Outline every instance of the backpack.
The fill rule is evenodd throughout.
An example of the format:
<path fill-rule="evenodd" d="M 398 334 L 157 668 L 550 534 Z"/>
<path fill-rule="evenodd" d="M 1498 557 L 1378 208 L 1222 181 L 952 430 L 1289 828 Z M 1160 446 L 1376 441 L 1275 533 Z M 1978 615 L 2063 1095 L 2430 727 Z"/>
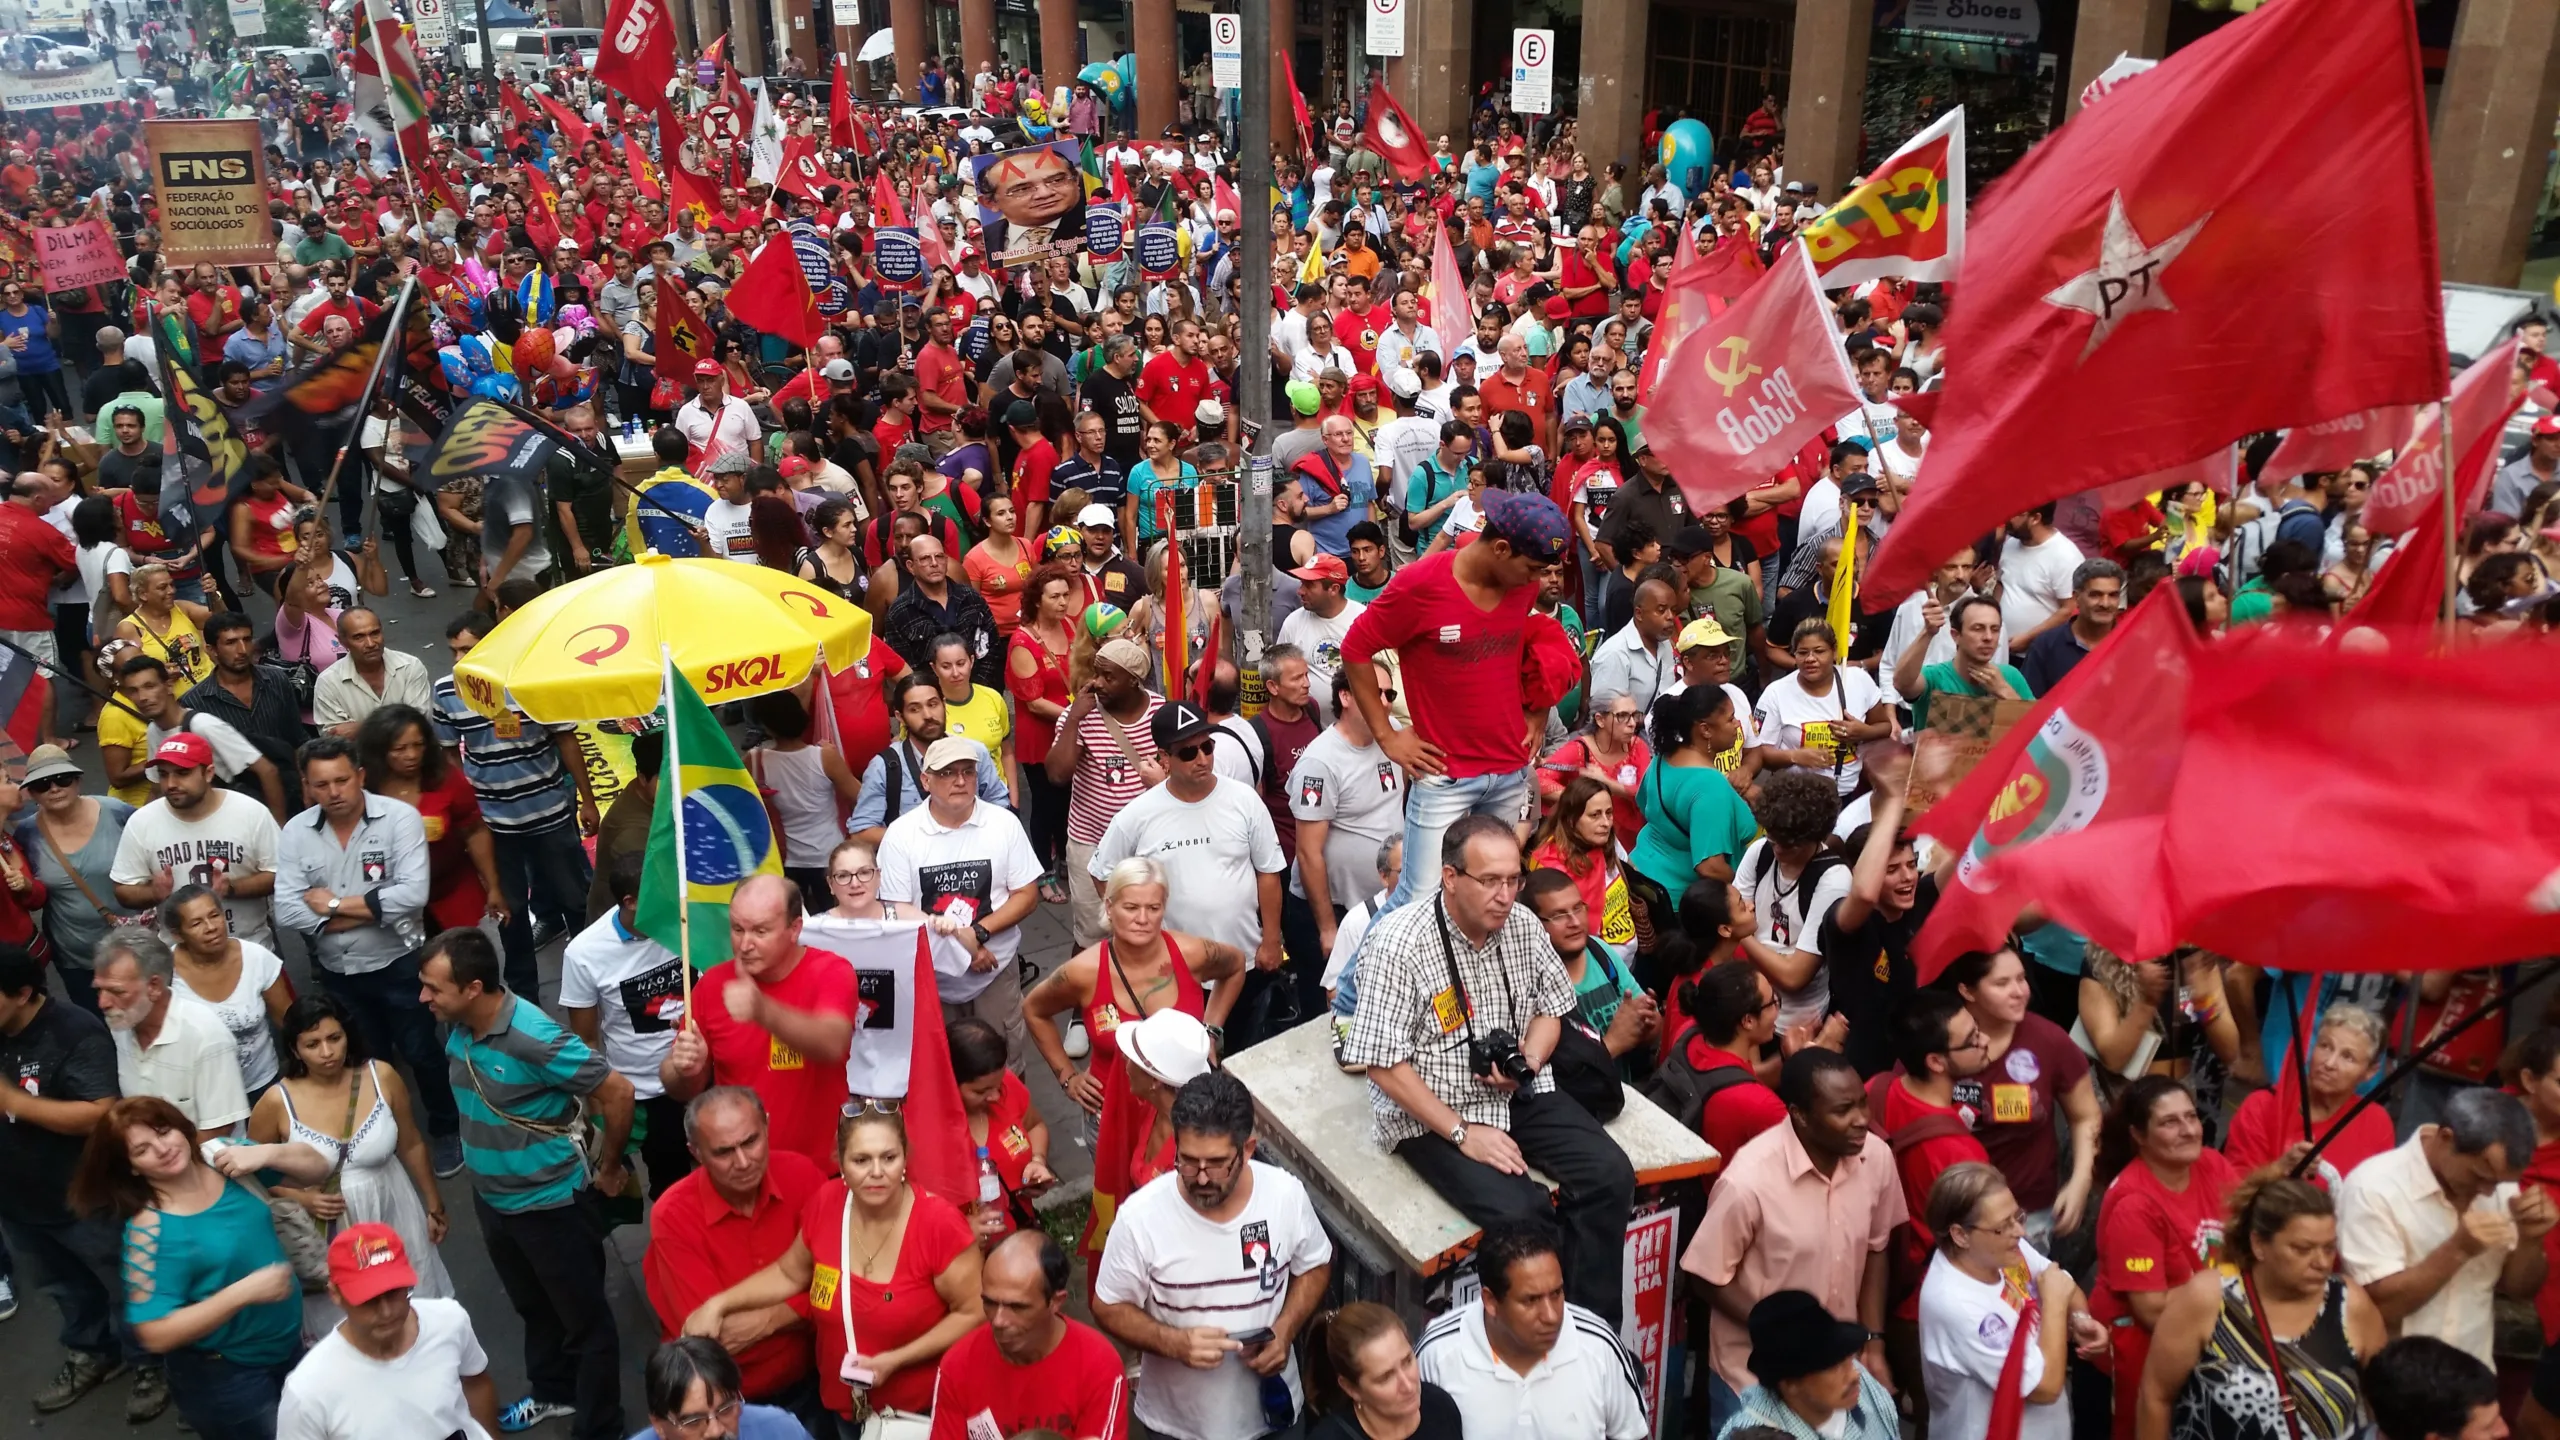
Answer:
<path fill-rule="evenodd" d="M 1286 778 L 1265 771 L 1266 762 L 1275 754 L 1273 737 L 1260 714 L 1249 717 L 1230 717 L 1244 719 L 1250 730 L 1254 744 L 1246 747 L 1246 756 L 1256 790 L 1267 797 L 1278 797 Z M 1222 722 L 1218 728 L 1231 737 L 1240 741 L 1244 738 Z"/>
<path fill-rule="evenodd" d="M 1705 1105 L 1711 1098 L 1734 1086 L 1757 1081 L 1749 1066 L 1724 1066 L 1702 1071 L 1690 1064 L 1685 1051 L 1688 1041 L 1698 1033 L 1694 1022 L 1686 1026 L 1674 1040 L 1666 1057 L 1640 1087 L 1642 1095 L 1692 1133 L 1700 1133 Z"/>
<path fill-rule="evenodd" d="M 1886 1100 L 1898 1072 L 1889 1070 L 1872 1077 L 1866 1085 L 1870 1130 L 1888 1141 L 1900 1184 L 1899 1164 L 1905 1152 L 1934 1140 L 1972 1136 L 1972 1132 L 1956 1115 L 1941 1113 L 1924 1115 L 1896 1131 L 1886 1132 L 1883 1127 Z M 1916 1222 L 1909 1219 L 1896 1226 L 1893 1240 L 1888 1244 L 1888 1293 L 1897 1301 L 1903 1296 L 1916 1293 L 1925 1276 L 1926 1258 L 1914 1264 L 1901 1238 Z"/>
<path fill-rule="evenodd" d="M 1792 943 L 1799 949 L 1817 948 L 1804 944 L 1806 928 L 1810 926 L 1810 908 L 1821 879 L 1832 869 L 1847 865 L 1847 860 L 1827 846 L 1818 850 L 1801 872 L 1795 888 L 1797 921 L 1796 939 Z M 1773 842 L 1763 846 L 1743 885 L 1745 895 L 1755 894 L 1758 884 L 1770 874 L 1775 864 L 1775 846 Z"/>

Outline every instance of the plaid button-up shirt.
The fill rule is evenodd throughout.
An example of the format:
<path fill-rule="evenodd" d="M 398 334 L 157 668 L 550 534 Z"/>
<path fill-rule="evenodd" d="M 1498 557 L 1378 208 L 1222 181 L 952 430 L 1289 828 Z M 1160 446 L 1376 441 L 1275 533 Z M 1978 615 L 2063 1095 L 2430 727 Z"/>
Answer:
<path fill-rule="evenodd" d="M 1524 1037 L 1532 1018 L 1573 1014 L 1576 1001 L 1562 962 L 1531 910 L 1516 903 L 1487 946 L 1474 947 L 1436 898 L 1403 906 L 1377 921 L 1365 939 L 1358 961 L 1358 1006 L 1344 1050 L 1345 1061 L 1378 1069 L 1409 1062 L 1431 1090 L 1469 1124 L 1508 1130 L 1511 1097 L 1484 1084 L 1468 1068 L 1469 1023 L 1478 1039 L 1499 1028 Z M 1389 1147 L 1426 1132 L 1424 1126 L 1372 1082 L 1371 1100 L 1378 1142 Z M 1542 1094 L 1554 1090 L 1552 1073 L 1541 1069 L 1530 1088 Z M 1452 958 L 1473 1016 L 1467 1014 L 1449 972 Z M 1443 924 L 1450 949 L 1441 949 Z"/>

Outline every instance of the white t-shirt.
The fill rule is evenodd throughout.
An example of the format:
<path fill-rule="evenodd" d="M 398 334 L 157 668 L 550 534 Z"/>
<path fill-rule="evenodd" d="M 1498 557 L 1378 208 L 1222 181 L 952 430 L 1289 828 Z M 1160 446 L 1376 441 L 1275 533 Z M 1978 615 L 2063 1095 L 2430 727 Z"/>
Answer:
<path fill-rule="evenodd" d="M 112 595 L 107 577 L 118 574 L 130 574 L 133 568 L 131 556 L 120 544 L 110 541 L 78 549 L 77 555 L 79 587 L 85 597 L 94 600 Z M 64 604 L 77 603 L 66 595 L 59 600 Z"/>
<path fill-rule="evenodd" d="M 1355 619 L 1367 608 L 1362 602 L 1347 599 L 1340 612 L 1329 620 L 1302 606 L 1290 613 L 1278 630 L 1278 642 L 1298 647 L 1307 659 L 1311 675 L 1312 707 L 1327 724 L 1332 720 L 1331 701 L 1332 682 L 1338 675 L 1341 664 L 1341 641 Z"/>
<path fill-rule="evenodd" d="M 244 1087 L 252 1092 L 263 1088 L 278 1079 L 279 1067 L 264 1000 L 265 992 L 283 972 L 281 958 L 265 946 L 242 939 L 240 946 L 242 957 L 240 975 L 230 995 L 209 997 L 194 990 L 186 981 L 182 971 L 172 976 L 177 991 L 198 1001 L 219 1017 L 233 1038 Z"/>
<path fill-rule="evenodd" d="M 674 424 L 705 462 L 727 453 L 747 453 L 752 442 L 761 436 L 761 428 L 747 402 L 733 394 L 727 394 L 716 413 L 706 410 L 698 397 L 688 401 L 677 411 Z"/>
<path fill-rule="evenodd" d="M 1882 700 L 1882 692 L 1876 680 L 1859 667 L 1836 665 L 1830 695 L 1816 697 L 1805 694 L 1799 672 L 1789 671 L 1764 689 L 1753 717 L 1760 744 L 1780 749 L 1823 749 L 1832 746 L 1831 725 L 1843 719 L 1859 723 Z M 1852 749 L 1837 765 L 1836 777 L 1840 794 L 1847 795 L 1856 788 L 1863 767 Z"/>
<path fill-rule="evenodd" d="M 751 505 L 733 504 L 723 499 L 715 498 L 707 504 L 704 515 L 703 529 L 710 542 L 710 555 L 750 564 L 758 563 L 759 557 L 754 545 L 750 527 Z"/>
<path fill-rule="evenodd" d="M 1337 924 L 1337 936 L 1321 978 L 1321 984 L 1328 991 L 1334 990 L 1341 975 L 1357 954 L 1374 919 L 1373 909 L 1374 897 L 1351 906 Z"/>
<path fill-rule="evenodd" d="M 1839 484 L 1826 474 L 1817 480 L 1805 491 L 1798 521 L 1798 535 L 1808 537 L 1820 536 L 1837 528 L 1841 519 L 1841 494 Z"/>
<path fill-rule="evenodd" d="M 213 747 L 215 754 L 214 768 L 217 779 L 228 782 L 252 767 L 263 755 L 238 729 L 219 717 L 197 711 L 181 729 L 203 737 Z M 146 726 L 146 755 L 157 751 L 159 744 L 171 734 L 180 733 L 155 721 Z"/>
<path fill-rule="evenodd" d="M 112 883 L 141 886 L 165 868 L 175 884 L 210 884 L 217 874 L 252 875 L 276 870 L 279 833 L 272 816 L 262 804 L 234 791 L 210 791 L 194 818 L 181 818 L 164 799 L 147 803 L 129 819 L 120 838 L 110 872 Z M 268 896 L 225 895 L 222 901 L 234 938 L 271 947 L 273 940 Z"/>
<path fill-rule="evenodd" d="M 617 910 L 610 910 L 570 940 L 562 952 L 559 1003 L 567 1009 L 596 1009 L 606 1062 L 630 1082 L 638 1099 L 654 1098 L 664 1093 L 658 1067 L 669 1051 L 682 1014 L 683 981 L 680 958 L 653 940 L 624 931 Z"/>
<path fill-rule="evenodd" d="M 1848 896 L 1851 887 L 1852 865 L 1835 863 L 1816 879 L 1810 895 L 1801 892 L 1802 872 L 1792 881 L 1785 880 L 1776 861 L 1763 859 L 1771 843 L 1765 835 L 1748 844 L 1735 867 L 1735 880 L 1751 899 L 1755 909 L 1757 939 L 1779 951 L 1800 950 L 1818 954 L 1820 926 L 1835 905 Z M 1808 984 L 1793 991 L 1772 985 L 1779 1001 L 1779 1021 L 1781 1030 L 1806 1020 L 1820 1021 L 1829 1009 L 1828 973 L 1818 961 Z"/>
<path fill-rule="evenodd" d="M 2012 536 L 2003 543 L 2000 596 L 2006 637 L 2019 637 L 2034 629 L 2071 599 L 2071 577 L 2084 558 L 2074 541 L 2057 531 L 2040 545 L 2029 545 Z"/>
<path fill-rule="evenodd" d="M 1977 1282 L 1940 1253 L 1932 1257 L 1919 1297 L 1919 1337 L 1931 1433 L 1957 1436 L 1985 1434 L 1995 1391 L 2013 1340 L 2018 1310 L 2004 1295 L 2004 1282 Z M 2024 1406 L 2019 1440 L 2070 1440 L 2070 1404 L 2060 1400 Z M 2044 1378 L 2042 1349 L 2029 1340 L 2020 1375 L 2021 1394 L 2031 1392 Z M 2050 1262 L 2024 1241 L 2019 1244 L 2030 1286 Z"/>
<path fill-rule="evenodd" d="M 1225 1222 L 1211 1221 L 1190 1206 L 1175 1175 L 1159 1176 L 1122 1203 L 1095 1276 L 1093 1293 L 1104 1302 L 1133 1305 L 1160 1323 L 1188 1327 L 1208 1326 L 1236 1335 L 1271 1326 L 1285 1304 L 1290 1279 L 1330 1262 L 1333 1251 L 1299 1180 L 1272 1166 L 1249 1161 L 1252 1188 L 1240 1213 Z M 1150 1431 L 1179 1440 L 1247 1440 L 1267 1432 L 1258 1398 L 1259 1377 L 1233 1354 L 1214 1369 L 1199 1369 L 1150 1353 L 1143 1358 L 1135 1399 L 1136 1416 Z M 1294 1353 L 1282 1373 L 1294 1402 L 1303 1403 L 1300 1377 Z"/>
<path fill-rule="evenodd" d="M 1285 872 L 1289 866 L 1260 793 L 1247 784 L 1217 775 L 1213 791 L 1197 803 L 1183 802 L 1164 784 L 1145 791 L 1113 817 L 1088 867 L 1095 882 L 1103 881 L 1118 862 L 1135 854 L 1153 857 L 1166 869 L 1170 888 L 1164 926 L 1229 944 L 1250 956 L 1262 941 L 1257 874 Z M 884 874 L 883 896 L 901 899 L 887 888 Z"/>
<path fill-rule="evenodd" d="M 918 805 L 897 817 L 884 832 L 878 852 L 880 898 L 912 905 L 928 915 L 955 914 L 968 923 L 980 922 L 1020 890 L 1038 885 L 1043 869 L 1019 820 L 1008 810 L 979 799 L 969 818 L 957 827 L 945 827 L 934 818 L 929 805 Z M 1015 957 L 1022 937 L 1019 925 L 995 933 L 986 947 L 998 961 L 995 969 L 952 973 L 937 968 L 937 986 L 944 1001 L 960 1005 L 976 998 Z"/>
<path fill-rule="evenodd" d="M 1372 897 L 1380 887 L 1375 865 L 1380 846 L 1403 830 L 1404 788 L 1402 772 L 1377 743 L 1354 747 L 1338 728 L 1328 727 L 1304 750 L 1287 783 L 1287 800 L 1294 820 L 1329 822 L 1321 862 L 1327 870 L 1331 902 L 1344 905 Z M 1307 859 L 1302 849 L 1290 876 L 1290 892 L 1304 898 L 1306 892 L 1299 866 Z"/>
<path fill-rule="evenodd" d="M 469 1412 L 461 1380 L 487 1373 L 488 1362 L 464 1305 L 452 1299 L 412 1298 L 418 1333 L 409 1350 L 394 1360 L 378 1361 L 358 1350 L 335 1328 L 314 1345 L 285 1380 L 276 1418 L 276 1440 L 417 1440 L 421 1437 L 458 1437 L 462 1440 L 492 1440 Z"/>

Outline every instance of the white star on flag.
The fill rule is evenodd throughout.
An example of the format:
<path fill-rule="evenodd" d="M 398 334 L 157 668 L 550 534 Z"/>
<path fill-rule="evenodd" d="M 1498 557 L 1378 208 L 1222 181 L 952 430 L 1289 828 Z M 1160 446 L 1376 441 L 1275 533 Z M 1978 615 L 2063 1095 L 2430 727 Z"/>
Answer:
<path fill-rule="evenodd" d="M 2122 320 L 2147 310 L 2172 311 L 2176 308 L 2162 285 L 2163 274 L 2212 217 L 2210 210 L 2161 243 L 2147 247 L 2127 217 L 2121 190 L 2112 193 L 2097 265 L 2044 295 L 2045 303 L 2086 313 L 2096 320 L 2080 358 L 2084 363 Z"/>

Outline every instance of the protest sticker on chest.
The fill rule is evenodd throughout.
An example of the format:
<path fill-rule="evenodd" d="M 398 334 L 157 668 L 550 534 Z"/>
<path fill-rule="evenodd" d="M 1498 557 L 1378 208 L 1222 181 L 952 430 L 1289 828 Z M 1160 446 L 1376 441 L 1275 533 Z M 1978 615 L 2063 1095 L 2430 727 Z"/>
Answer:
<path fill-rule="evenodd" d="M 813 1266 L 808 1293 L 808 1301 L 812 1308 L 821 1311 L 830 1310 L 838 1287 L 840 1272 L 835 1265 L 818 1264 Z"/>
<path fill-rule="evenodd" d="M 1432 1013 L 1442 1034 L 1454 1033 L 1461 1028 L 1465 1021 L 1464 1005 L 1453 988 L 1441 991 L 1432 997 L 1431 1003 Z"/>

